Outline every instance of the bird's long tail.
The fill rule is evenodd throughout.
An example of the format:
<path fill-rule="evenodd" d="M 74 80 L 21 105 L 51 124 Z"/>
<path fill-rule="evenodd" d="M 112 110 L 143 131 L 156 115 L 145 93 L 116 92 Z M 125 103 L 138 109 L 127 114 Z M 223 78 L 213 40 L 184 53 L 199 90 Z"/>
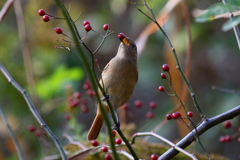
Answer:
<path fill-rule="evenodd" d="M 103 120 L 101 114 L 98 113 L 95 118 L 90 129 L 88 133 L 87 138 L 90 142 L 90 140 L 95 140 L 98 136 L 100 131 L 103 124 Z"/>

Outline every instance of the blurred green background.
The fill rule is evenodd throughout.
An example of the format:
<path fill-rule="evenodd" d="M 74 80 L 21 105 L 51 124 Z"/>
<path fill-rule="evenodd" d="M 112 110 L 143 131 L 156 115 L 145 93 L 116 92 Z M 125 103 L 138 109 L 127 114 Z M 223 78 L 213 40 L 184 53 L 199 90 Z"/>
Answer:
<path fill-rule="evenodd" d="M 64 145 L 68 142 L 60 137 L 72 125 L 80 127 L 73 135 L 79 134 L 79 139 L 85 140 L 87 130 L 92 122 L 95 111 L 95 100 L 88 96 L 83 88 L 84 83 L 87 78 L 82 67 L 81 62 L 68 52 L 62 49 L 53 48 L 59 45 L 56 39 L 67 38 L 54 32 L 54 27 L 61 27 L 66 35 L 71 35 L 64 20 L 52 19 L 46 23 L 37 13 L 39 9 L 44 9 L 48 14 L 60 17 L 62 16 L 54 1 L 21 0 L 27 34 L 28 46 L 31 56 L 32 66 L 24 66 L 24 60 L 18 33 L 17 19 L 13 5 L 10 9 L 0 25 L 0 61 L 20 85 L 28 91 L 31 97 L 36 93 L 35 105 L 46 123 L 59 138 Z M 195 92 L 197 98 L 207 117 L 211 117 L 224 112 L 238 105 L 240 101 L 239 95 L 213 91 L 210 86 L 214 85 L 231 89 L 239 90 L 240 68 L 239 62 L 240 56 L 236 40 L 232 30 L 224 32 L 220 29 L 227 19 L 220 19 L 204 23 L 196 23 L 192 14 L 195 9 L 205 9 L 216 1 L 187 1 L 190 17 L 190 23 L 192 38 L 191 47 L 192 47 L 190 63 L 190 82 Z M 162 85 L 171 92 L 167 82 L 160 78 L 162 64 L 174 61 L 173 56 L 167 54 L 166 40 L 160 32 L 156 32 L 148 37 L 147 43 L 138 59 L 139 81 L 129 102 L 129 108 L 127 112 L 127 123 L 134 122 L 137 126 L 135 131 L 150 131 L 164 119 L 166 114 L 176 105 L 173 98 L 158 91 L 158 86 Z M 150 21 L 126 1 L 116 0 L 103 1 L 85 0 L 79 1 L 65 0 L 66 6 L 72 4 L 71 17 L 75 20 L 82 11 L 82 15 L 76 24 L 81 36 L 85 34 L 82 22 L 86 20 L 90 21 L 93 29 L 103 34 L 106 32 L 101 27 L 106 23 L 110 24 L 112 30 L 124 33 L 136 41 Z M 40 129 L 22 96 L 7 80 L 4 76 L 0 73 L 0 104 L 23 148 L 26 159 L 39 159 L 58 152 L 49 138 L 38 138 L 27 130 L 27 126 L 34 124 Z M 162 20 L 163 28 L 169 36 L 178 54 L 181 65 L 185 66 L 187 39 L 186 26 L 184 22 L 182 5 L 178 5 L 170 14 L 168 20 Z M 223 155 L 231 159 L 239 159 L 240 145 L 235 138 L 232 142 L 223 144 L 218 141 L 220 136 L 234 133 L 234 131 L 224 129 L 221 124 L 204 133 L 200 138 L 207 152 Z M 116 53 L 119 41 L 116 35 L 111 35 L 105 42 L 95 57 L 102 69 Z M 8 132 L 2 121 L 0 121 L 0 159 L 12 160 L 18 158 Z M 175 121 L 168 121 L 157 133 L 175 142 L 181 138 L 189 130 L 185 127 L 179 127 Z M 79 106 L 70 112 L 66 107 L 66 102 L 70 93 L 79 91 L 88 101 L 89 113 L 84 113 Z M 93 51 L 100 43 L 103 38 L 91 31 L 84 40 Z M 167 2 L 166 0 L 162 1 L 153 0 L 149 3 L 156 15 L 160 12 Z M 154 118 L 150 120 L 144 115 L 151 110 L 148 104 L 151 100 L 157 102 L 157 107 L 154 111 Z M 200 118 L 189 97 L 185 104 L 195 115 L 194 120 L 197 124 Z M 33 70 L 35 87 L 30 86 L 27 80 L 26 67 Z M 76 117 L 78 123 L 74 122 L 69 123 L 63 118 L 67 112 Z M 142 109 L 135 109 L 134 100 L 141 100 L 143 104 Z M 240 116 L 231 121 L 235 128 L 239 128 Z M 194 153 L 201 153 L 202 149 L 195 143 L 192 147 Z M 173 79 L 173 87 L 182 87 L 182 82 L 177 79 Z M 0 5 L 1 9 L 5 2 L 1 0 Z M 150 142 L 159 142 L 151 137 Z M 72 50 L 76 53 L 75 46 L 71 45 Z M 170 69 L 175 70 L 174 62 Z M 64 45 L 69 46 L 66 42 L 61 41 Z M 182 92 L 178 91 L 180 97 Z"/>

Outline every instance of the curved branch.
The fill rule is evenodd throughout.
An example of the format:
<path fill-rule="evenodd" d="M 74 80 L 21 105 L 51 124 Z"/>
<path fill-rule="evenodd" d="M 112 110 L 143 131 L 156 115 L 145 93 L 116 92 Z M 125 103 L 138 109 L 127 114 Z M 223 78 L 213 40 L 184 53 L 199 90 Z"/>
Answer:
<path fill-rule="evenodd" d="M 183 149 L 190 145 L 193 141 L 195 141 L 196 130 L 198 131 L 197 135 L 200 135 L 207 131 L 209 129 L 215 126 L 216 125 L 221 123 L 229 119 L 231 119 L 235 118 L 235 117 L 240 115 L 240 105 L 228 111 L 218 115 L 212 118 L 208 119 L 207 119 L 200 124 L 197 128 L 195 131 L 195 129 L 193 130 L 176 144 L 179 147 L 183 148 Z M 172 148 L 170 149 L 160 156 L 158 160 L 164 160 L 171 159 L 180 152 Z"/>

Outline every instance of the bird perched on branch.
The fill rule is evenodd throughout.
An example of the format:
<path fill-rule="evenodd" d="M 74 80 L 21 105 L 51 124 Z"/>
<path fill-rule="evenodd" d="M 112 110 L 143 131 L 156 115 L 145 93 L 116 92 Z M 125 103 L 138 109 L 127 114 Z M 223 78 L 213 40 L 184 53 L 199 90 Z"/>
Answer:
<path fill-rule="evenodd" d="M 126 103 L 129 99 L 133 91 L 138 79 L 137 60 L 137 49 L 136 45 L 133 40 L 127 37 L 121 32 L 118 36 L 121 41 L 116 56 L 110 60 L 110 61 L 105 67 L 102 73 L 100 83 L 104 89 L 108 97 L 103 97 L 102 93 L 100 90 L 98 91 L 100 95 L 103 99 L 102 104 L 106 112 L 109 112 L 109 108 L 106 102 L 104 102 L 104 99 L 108 98 L 113 108 L 116 109 Z M 103 124 L 103 118 L 98 104 L 97 108 L 97 112 L 96 116 L 88 133 L 87 138 L 89 140 L 93 140 L 97 138 Z"/>

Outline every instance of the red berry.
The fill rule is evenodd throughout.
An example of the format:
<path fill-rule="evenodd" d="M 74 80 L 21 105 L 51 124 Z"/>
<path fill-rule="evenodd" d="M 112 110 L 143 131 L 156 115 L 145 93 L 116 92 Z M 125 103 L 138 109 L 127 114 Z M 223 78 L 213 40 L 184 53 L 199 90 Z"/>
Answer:
<path fill-rule="evenodd" d="M 107 147 L 103 147 L 100 149 L 104 152 L 108 152 L 108 148 Z"/>
<path fill-rule="evenodd" d="M 151 156 L 151 160 L 157 160 L 158 158 L 159 157 L 155 154 L 152 154 Z"/>
<path fill-rule="evenodd" d="M 88 21 L 84 21 L 83 24 L 83 26 L 86 26 L 88 23 L 90 26 L 90 22 Z"/>
<path fill-rule="evenodd" d="M 70 99 L 69 104 L 70 104 L 70 108 L 74 108 L 75 107 L 80 103 L 78 99 Z"/>
<path fill-rule="evenodd" d="M 48 22 L 50 19 L 51 18 L 47 15 L 45 15 L 42 17 L 43 21 Z"/>
<path fill-rule="evenodd" d="M 114 138 L 116 135 L 116 131 L 114 130 L 112 130 L 112 134 Z"/>
<path fill-rule="evenodd" d="M 152 102 L 149 102 L 149 107 L 153 109 L 156 108 L 156 103 L 154 101 L 150 101 Z"/>
<path fill-rule="evenodd" d="M 134 103 L 135 107 L 140 108 L 142 107 L 142 102 L 140 100 L 136 100 Z"/>
<path fill-rule="evenodd" d="M 86 80 L 83 86 L 83 89 L 87 90 L 91 88 L 90 83 L 88 80 Z"/>
<path fill-rule="evenodd" d="M 166 79 L 166 77 L 167 77 L 165 73 L 161 73 L 160 75 L 162 79 Z"/>
<path fill-rule="evenodd" d="M 120 145 L 122 142 L 123 141 L 119 138 L 118 137 L 115 141 L 116 144 Z"/>
<path fill-rule="evenodd" d="M 109 28 L 110 30 L 109 24 L 104 24 L 103 27 L 103 29 L 107 31 Z"/>
<path fill-rule="evenodd" d="M 112 160 L 112 156 L 110 154 L 106 154 L 105 156 L 105 160 Z"/>
<path fill-rule="evenodd" d="M 90 95 L 88 96 L 94 97 L 95 96 L 95 92 L 91 89 L 88 89 L 87 91 L 87 95 Z"/>
<path fill-rule="evenodd" d="M 89 110 L 87 106 L 85 105 L 81 105 L 81 111 L 84 113 L 88 113 Z"/>
<path fill-rule="evenodd" d="M 167 120 L 171 120 L 173 118 L 171 114 L 167 114 L 166 117 Z"/>
<path fill-rule="evenodd" d="M 127 103 L 125 104 L 121 107 L 125 110 L 129 109 L 128 108 L 128 104 Z"/>
<path fill-rule="evenodd" d="M 40 16 L 44 16 L 46 14 L 45 10 L 41 9 L 38 11 L 38 13 Z"/>
<path fill-rule="evenodd" d="M 223 127 L 226 128 L 231 128 L 232 125 L 230 121 L 226 121 L 223 123 Z"/>
<path fill-rule="evenodd" d="M 92 28 L 90 24 L 88 24 L 84 26 L 84 29 L 88 32 L 92 30 Z"/>
<path fill-rule="evenodd" d="M 224 135 L 223 137 L 222 135 L 219 139 L 220 142 L 222 143 L 226 142 L 225 139 Z"/>
<path fill-rule="evenodd" d="M 162 92 L 164 92 L 164 88 L 165 89 L 163 86 L 159 86 L 158 90 Z"/>
<path fill-rule="evenodd" d="M 34 132 L 36 129 L 37 128 L 33 125 L 29 125 L 27 128 L 29 132 Z"/>
<path fill-rule="evenodd" d="M 63 31 L 62 30 L 60 27 L 56 27 L 58 28 L 55 28 L 55 32 L 58 34 L 62 34 Z"/>
<path fill-rule="evenodd" d="M 64 117 L 66 120 L 70 120 L 71 117 L 70 116 L 67 112 L 64 116 Z"/>
<path fill-rule="evenodd" d="M 81 96 L 82 96 L 80 92 L 75 92 L 74 95 L 75 98 L 81 98 Z"/>
<path fill-rule="evenodd" d="M 229 142 L 233 139 L 232 138 L 230 135 L 226 135 L 225 137 L 225 141 L 228 142 Z"/>
<path fill-rule="evenodd" d="M 169 72 L 170 67 L 169 66 L 168 64 L 164 64 L 162 67 L 162 70 L 168 72 Z"/>
<path fill-rule="evenodd" d="M 172 118 L 176 119 L 181 118 L 181 113 L 179 112 L 174 112 L 176 113 L 172 113 Z"/>
<path fill-rule="evenodd" d="M 193 117 L 193 112 L 188 111 L 190 112 L 187 113 L 188 117 Z"/>
<path fill-rule="evenodd" d="M 97 140 L 92 140 L 91 142 L 92 146 L 96 147 L 96 146 L 100 145 L 99 144 Z"/>
<path fill-rule="evenodd" d="M 42 132 L 40 130 L 36 130 L 34 133 L 36 137 L 38 137 L 42 136 Z"/>
<path fill-rule="evenodd" d="M 149 119 L 152 119 L 153 117 L 153 113 L 150 111 L 146 113 L 146 117 Z"/>
<path fill-rule="evenodd" d="M 126 37 L 124 33 L 119 33 L 118 36 L 119 39 L 124 39 Z"/>

